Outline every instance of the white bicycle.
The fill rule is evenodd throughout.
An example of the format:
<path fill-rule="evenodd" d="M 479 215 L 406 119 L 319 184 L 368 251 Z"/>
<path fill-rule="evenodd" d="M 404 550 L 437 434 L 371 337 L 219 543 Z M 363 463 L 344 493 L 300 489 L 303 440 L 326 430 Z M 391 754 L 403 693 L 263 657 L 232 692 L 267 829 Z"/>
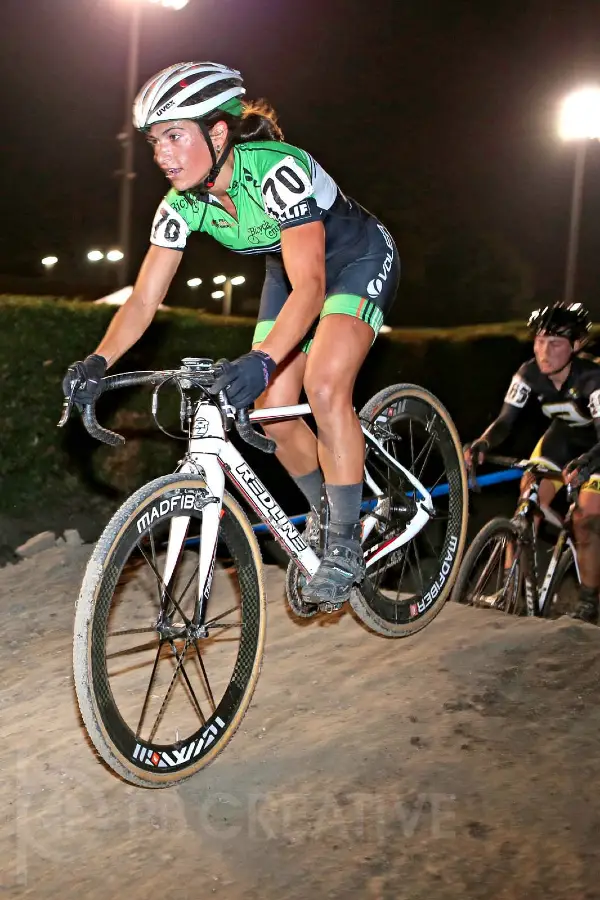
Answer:
<path fill-rule="evenodd" d="M 291 558 L 285 583 L 289 604 L 296 615 L 309 616 L 326 610 L 302 601 L 302 586 L 317 571 L 319 559 L 232 442 L 233 426 L 243 441 L 271 453 L 276 445 L 253 427 L 257 423 L 311 414 L 308 404 L 236 413 L 223 393 L 216 397 L 207 393 L 220 369 L 211 359 L 187 358 L 177 370 L 127 373 L 104 378 L 103 391 L 143 384 L 154 386 L 152 410 L 156 420 L 159 389 L 170 384 L 179 389 L 182 426 L 188 448 L 175 473 L 155 479 L 135 492 L 112 517 L 91 554 L 76 607 L 74 639 L 74 678 L 80 710 L 87 731 L 100 755 L 115 772 L 133 784 L 161 788 L 180 782 L 210 763 L 234 735 L 249 705 L 260 671 L 266 630 L 266 602 L 259 545 L 250 522 L 238 501 L 225 490 L 226 475 Z M 405 637 L 425 627 L 439 612 L 450 593 L 464 548 L 467 516 L 467 481 L 459 438 L 447 411 L 432 394 L 415 385 L 390 386 L 373 397 L 360 413 L 366 448 L 362 535 L 367 574 L 349 601 L 355 613 L 370 629 L 390 637 Z M 124 438 L 99 426 L 93 403 L 82 410 L 84 426 L 94 438 L 114 446 Z M 66 401 L 60 425 L 68 420 L 73 401 Z M 322 534 L 326 534 L 327 518 L 322 512 Z"/>

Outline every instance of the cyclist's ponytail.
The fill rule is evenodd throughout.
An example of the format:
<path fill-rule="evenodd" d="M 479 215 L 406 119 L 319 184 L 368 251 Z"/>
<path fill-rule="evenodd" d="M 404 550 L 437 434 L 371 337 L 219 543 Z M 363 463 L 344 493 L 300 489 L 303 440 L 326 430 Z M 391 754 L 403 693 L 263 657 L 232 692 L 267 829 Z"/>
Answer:
<path fill-rule="evenodd" d="M 204 122 L 210 128 L 219 121 L 223 121 L 228 125 L 229 141 L 233 144 L 237 144 L 255 141 L 283 141 L 284 137 L 281 129 L 277 122 L 277 115 L 272 106 L 264 98 L 256 101 L 249 101 L 242 104 L 243 110 L 241 118 L 220 110 L 216 110 L 204 118 Z"/>
<path fill-rule="evenodd" d="M 276 112 L 266 100 L 261 99 L 256 101 L 243 104 L 243 111 L 239 136 L 239 143 L 253 141 L 284 141 L 283 132 L 278 124 Z"/>

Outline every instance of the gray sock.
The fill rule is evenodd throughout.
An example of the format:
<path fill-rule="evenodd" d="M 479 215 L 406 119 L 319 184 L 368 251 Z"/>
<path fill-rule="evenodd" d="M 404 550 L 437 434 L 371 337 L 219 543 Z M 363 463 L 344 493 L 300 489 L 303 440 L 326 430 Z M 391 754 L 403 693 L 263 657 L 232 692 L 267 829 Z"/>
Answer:
<path fill-rule="evenodd" d="M 363 485 L 363 481 L 356 484 L 344 485 L 336 485 L 326 484 L 326 489 L 329 502 L 330 516 L 330 528 L 337 534 L 351 539 L 354 535 L 354 530 L 360 518 Z"/>
<path fill-rule="evenodd" d="M 292 476 L 295 483 L 307 500 L 312 509 L 318 512 L 320 510 L 321 494 L 323 483 L 323 476 L 320 467 L 307 474 L 300 476 Z"/>

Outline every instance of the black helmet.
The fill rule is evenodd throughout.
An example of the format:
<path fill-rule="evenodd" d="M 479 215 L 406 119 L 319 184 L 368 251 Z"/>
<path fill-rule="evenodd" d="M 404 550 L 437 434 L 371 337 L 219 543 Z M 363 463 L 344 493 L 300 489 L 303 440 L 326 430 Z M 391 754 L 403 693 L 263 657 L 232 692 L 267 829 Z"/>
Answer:
<path fill-rule="evenodd" d="M 590 315 L 586 308 L 580 303 L 565 304 L 561 302 L 533 311 L 527 324 L 530 331 L 535 335 L 544 334 L 565 337 L 572 343 L 586 337 L 592 326 Z"/>

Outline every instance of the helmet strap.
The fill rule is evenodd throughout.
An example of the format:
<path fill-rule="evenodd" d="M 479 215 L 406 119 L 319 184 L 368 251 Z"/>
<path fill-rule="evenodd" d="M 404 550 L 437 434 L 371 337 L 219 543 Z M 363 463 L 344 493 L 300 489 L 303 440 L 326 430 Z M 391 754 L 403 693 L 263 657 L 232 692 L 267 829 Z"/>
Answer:
<path fill-rule="evenodd" d="M 232 148 L 233 144 L 230 139 L 226 142 L 218 158 L 208 128 L 204 120 L 198 119 L 197 123 L 204 137 L 210 152 L 212 161 L 212 166 L 208 174 L 202 183 L 196 188 L 202 191 L 210 190 L 214 185 L 219 174 Z"/>
<path fill-rule="evenodd" d="M 552 377 L 558 374 L 570 366 L 573 358 L 573 354 L 567 363 L 559 368 L 548 373 L 544 373 L 548 378 Z"/>

